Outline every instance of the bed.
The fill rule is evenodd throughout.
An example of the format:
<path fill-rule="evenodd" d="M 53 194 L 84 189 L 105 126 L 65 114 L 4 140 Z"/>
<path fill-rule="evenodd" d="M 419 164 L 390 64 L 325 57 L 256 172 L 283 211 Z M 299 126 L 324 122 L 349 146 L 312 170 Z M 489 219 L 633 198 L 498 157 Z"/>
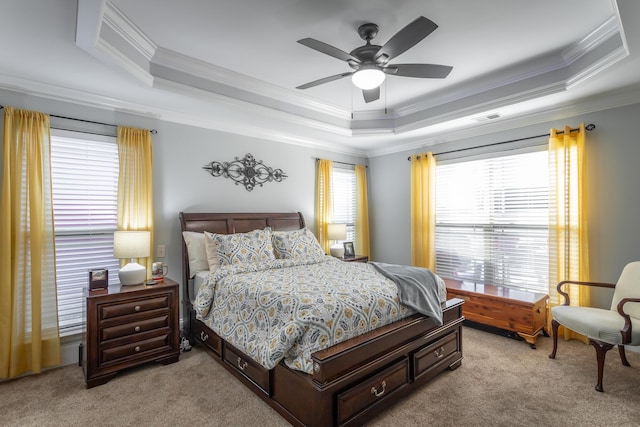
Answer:
<path fill-rule="evenodd" d="M 457 369 L 462 363 L 462 299 L 453 299 L 442 302 L 442 325 L 436 324 L 433 318 L 411 311 L 397 313 L 390 309 L 399 319 L 306 355 L 310 362 L 306 369 L 287 365 L 284 359 L 270 368 L 259 362 L 254 354 L 247 355 L 232 334 L 226 340 L 212 330 L 211 324 L 202 315 L 202 292 L 196 297 L 197 288 L 207 282 L 208 273 L 191 274 L 197 268 L 189 257 L 189 246 L 183 238 L 183 286 L 184 334 L 192 343 L 200 345 L 217 361 L 293 425 L 320 426 L 343 425 L 358 425 L 444 371 Z M 190 213 L 180 212 L 181 231 L 191 233 L 209 232 L 224 235 L 250 232 L 268 227 L 275 232 L 305 230 L 305 222 L 302 213 Z M 364 265 L 352 270 L 363 272 Z"/>

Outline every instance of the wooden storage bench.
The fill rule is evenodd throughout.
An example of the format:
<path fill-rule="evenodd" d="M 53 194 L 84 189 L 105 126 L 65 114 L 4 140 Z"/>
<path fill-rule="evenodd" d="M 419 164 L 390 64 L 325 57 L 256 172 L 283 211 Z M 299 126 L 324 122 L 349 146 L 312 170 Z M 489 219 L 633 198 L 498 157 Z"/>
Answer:
<path fill-rule="evenodd" d="M 490 326 L 515 332 L 535 349 L 536 339 L 540 332 L 546 333 L 546 319 L 548 295 L 539 293 L 520 291 L 500 286 L 486 285 L 450 279 L 445 279 L 447 290 L 447 297 L 463 299 L 465 303 L 462 308 L 463 314 L 467 320 Z"/>

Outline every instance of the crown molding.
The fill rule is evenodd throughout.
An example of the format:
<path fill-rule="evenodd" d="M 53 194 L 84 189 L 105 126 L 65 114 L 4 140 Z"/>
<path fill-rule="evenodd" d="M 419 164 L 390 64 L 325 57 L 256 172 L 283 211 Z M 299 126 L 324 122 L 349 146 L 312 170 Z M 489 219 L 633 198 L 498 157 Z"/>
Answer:
<path fill-rule="evenodd" d="M 0 89 L 55 101 L 67 103 L 113 112 L 118 112 L 175 123 L 266 140 L 330 151 L 336 153 L 361 157 L 366 157 L 366 151 L 353 148 L 328 139 L 307 137 L 292 131 L 287 132 L 268 126 L 257 125 L 255 120 L 229 120 L 225 116 L 219 119 L 214 115 L 201 115 L 197 116 L 189 113 L 132 102 L 125 101 L 92 93 L 8 75 L 0 74 Z M 208 93 L 202 96 L 213 96 Z M 267 116 L 267 121 L 272 120 Z"/>
<path fill-rule="evenodd" d="M 102 22 L 111 29 L 146 60 L 150 61 L 158 47 L 152 40 L 148 37 L 130 20 L 118 9 L 112 3 L 107 0 L 105 6 Z"/>
<path fill-rule="evenodd" d="M 217 120 L 209 116 L 204 117 L 127 101 L 8 75 L 0 74 L 0 89 L 16 92 L 32 96 L 104 110 L 123 113 L 149 118 L 263 139 L 294 145 L 330 151 L 335 153 L 370 158 L 421 149 L 442 143 L 520 128 L 545 122 L 636 104 L 640 98 L 640 86 L 615 92 L 552 108 L 546 107 L 536 112 L 528 112 L 522 116 L 504 117 L 499 121 L 478 123 L 471 120 L 478 114 L 468 116 L 462 119 L 469 119 L 469 123 L 465 128 L 448 131 L 438 131 L 436 136 L 423 134 L 396 140 L 393 146 L 370 150 L 359 150 L 334 141 L 297 135 L 291 132 L 276 131 L 272 128 L 250 125 L 240 126 L 237 121 Z M 446 126 L 447 122 L 442 120 L 437 124 Z"/>
<path fill-rule="evenodd" d="M 154 87 L 160 89 L 180 94 L 187 97 L 191 97 L 204 100 L 218 104 L 223 104 L 237 112 L 243 115 L 249 114 L 253 114 L 286 124 L 296 126 L 315 129 L 321 131 L 344 136 L 352 136 L 352 131 L 344 127 L 312 119 L 267 107 L 247 101 L 232 97 L 221 95 L 217 93 L 201 89 L 197 87 L 176 82 L 174 80 L 159 78 L 154 78 Z M 246 123 L 239 123 L 239 127 L 244 127 Z"/>
<path fill-rule="evenodd" d="M 529 111 L 521 115 L 504 118 L 495 122 L 472 123 L 472 116 L 468 116 L 469 126 L 451 131 L 438 132 L 437 137 L 431 136 L 417 136 L 406 142 L 379 149 L 369 150 L 365 154 L 370 158 L 422 149 L 446 142 L 455 141 L 535 125 L 553 120 L 558 120 L 631 105 L 638 104 L 640 97 L 640 85 L 632 90 L 626 89 L 595 97 L 584 99 L 579 102 L 573 102 L 553 108 L 545 107 L 536 111 Z"/>
<path fill-rule="evenodd" d="M 574 62 L 583 55 L 595 49 L 608 40 L 616 36 L 621 36 L 622 32 L 620 24 L 616 16 L 612 16 L 601 25 L 581 40 L 563 50 L 562 55 L 566 64 L 570 64 Z"/>
<path fill-rule="evenodd" d="M 439 143 L 444 139 L 477 135 L 530 122 L 537 123 L 551 112 L 559 116 L 570 110 L 575 116 L 576 104 L 530 113 L 523 117 L 503 115 L 499 120 L 487 122 L 469 122 L 472 117 L 513 104 L 557 94 L 578 86 L 629 55 L 620 17 L 612 17 L 581 40 L 566 48 L 516 65 L 388 110 L 351 111 L 309 96 L 299 91 L 274 85 L 158 46 L 108 0 L 78 0 L 76 44 L 101 61 L 114 65 L 148 86 L 204 105 L 197 113 L 190 113 L 177 107 L 151 105 L 154 101 L 130 102 L 18 78 L 0 79 L 10 91 L 19 86 L 22 92 L 83 105 L 157 118 L 162 120 L 358 156 L 379 156 Z M 586 101 L 588 112 L 632 103 L 624 92 L 614 95 Z M 344 144 L 366 140 L 374 144 L 392 142 L 391 147 L 362 151 Z"/>
<path fill-rule="evenodd" d="M 227 69 L 163 48 L 159 48 L 151 61 L 151 67 L 152 73 L 157 74 L 160 69 L 164 68 L 163 78 L 180 83 L 184 83 L 182 75 L 197 77 L 210 83 L 213 87 L 222 85 L 233 90 L 239 98 L 253 103 L 258 96 L 272 102 L 277 101 L 282 104 L 288 104 L 297 109 L 301 108 L 312 111 L 315 113 L 348 121 L 352 112 L 338 106 L 321 102 L 303 95 L 299 92 L 273 85 L 252 77 L 233 72 Z"/>
<path fill-rule="evenodd" d="M 426 99 L 410 103 L 385 111 L 352 112 L 338 106 L 323 102 L 291 89 L 280 87 L 158 46 L 108 0 L 79 0 L 84 3 L 104 4 L 103 14 L 79 14 L 78 19 L 99 17 L 98 28 L 104 24 L 92 49 L 100 52 L 99 58 L 109 57 L 111 61 L 146 84 L 158 87 L 161 80 L 179 83 L 171 88 L 181 94 L 185 93 L 184 87 L 191 86 L 225 98 L 223 102 L 257 110 L 265 108 L 282 113 L 281 120 L 293 120 L 298 124 L 338 135 L 396 133 L 404 133 L 440 120 L 445 117 L 468 114 L 463 104 L 476 103 L 474 98 L 485 98 L 495 92 L 501 92 L 499 99 L 514 99 L 520 95 L 517 85 L 527 87 L 527 81 L 535 81 L 540 84 L 541 76 L 559 75 L 559 69 L 567 73 L 564 86 L 557 85 L 558 90 L 566 90 L 566 85 L 573 85 L 592 77 L 623 57 L 620 48 L 623 44 L 618 20 L 612 17 L 580 41 L 560 52 L 554 52 L 541 58 L 537 58 L 468 83 L 433 94 Z M 617 45 L 612 48 L 615 53 L 604 52 L 590 64 L 582 64 L 582 69 L 576 69 L 579 59 L 605 45 L 612 39 L 617 39 Z M 544 88 L 537 95 L 530 91 L 528 98 L 548 95 L 551 82 L 543 82 Z M 111 30 L 119 40 L 108 42 L 109 35 L 105 29 Z M 473 109 L 486 109 L 481 101 Z M 126 43 L 131 49 L 120 48 L 119 43 Z M 125 52 L 136 52 L 137 58 Z M 84 23 L 77 28 L 86 28 L 88 24 Z M 512 93 L 503 93 L 512 87 Z"/>

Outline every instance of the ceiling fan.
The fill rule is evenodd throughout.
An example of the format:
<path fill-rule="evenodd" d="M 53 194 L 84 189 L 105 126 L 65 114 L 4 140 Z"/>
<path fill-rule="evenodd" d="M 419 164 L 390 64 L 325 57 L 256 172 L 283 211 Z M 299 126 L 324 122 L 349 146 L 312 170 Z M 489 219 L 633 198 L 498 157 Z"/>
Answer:
<path fill-rule="evenodd" d="M 376 37 L 379 27 L 373 23 L 362 24 L 358 29 L 358 33 L 362 39 L 366 41 L 365 45 L 356 48 L 349 53 L 312 38 L 305 38 L 297 41 L 301 44 L 325 54 L 344 61 L 354 70 L 316 80 L 296 87 L 298 89 L 306 89 L 346 77 L 351 75 L 353 83 L 363 91 L 364 100 L 368 103 L 380 98 L 380 86 L 384 80 L 386 74 L 406 77 L 429 78 L 446 78 L 454 67 L 434 64 L 389 64 L 389 61 L 403 53 L 421 41 L 438 27 L 435 23 L 424 17 L 420 16 L 398 32 L 382 46 L 371 44 L 371 40 Z"/>

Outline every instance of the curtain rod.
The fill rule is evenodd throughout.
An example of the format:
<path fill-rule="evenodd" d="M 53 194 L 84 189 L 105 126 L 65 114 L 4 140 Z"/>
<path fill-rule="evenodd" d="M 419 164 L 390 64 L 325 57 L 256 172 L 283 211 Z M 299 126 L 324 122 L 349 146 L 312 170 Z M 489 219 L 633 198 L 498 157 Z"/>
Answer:
<path fill-rule="evenodd" d="M 118 127 L 118 125 L 113 124 L 94 121 L 63 116 L 56 115 L 52 114 L 47 114 L 51 117 L 82 122 L 107 126 Z M 152 134 L 157 134 L 157 130 L 155 129 L 151 129 L 150 132 Z M 0 104 L 0 110 L 4 108 L 4 106 Z M 84 132 L 87 133 L 96 134 L 98 133 Z M 66 129 L 61 129 L 64 130 L 68 130 Z"/>
<path fill-rule="evenodd" d="M 548 133 L 547 134 L 543 134 L 526 137 L 515 139 L 494 143 L 487 144 L 473 147 L 465 148 L 454 150 L 446 151 L 438 153 L 434 153 L 434 155 L 439 155 L 448 154 L 470 150 L 480 148 L 488 147 L 493 146 L 526 140 L 550 136 L 552 134 Z M 588 131 L 592 131 L 597 127 L 593 124 L 589 124 L 584 127 Z M 570 132 L 578 131 L 580 129 L 576 128 L 574 129 L 570 129 Z M 564 134 L 564 131 L 559 131 L 555 134 Z M 406 159 L 411 161 L 411 155 Z"/>
<path fill-rule="evenodd" d="M 333 163 L 335 163 L 347 165 L 352 166 L 356 166 L 356 164 L 352 163 L 338 161 L 334 161 L 332 160 Z M 316 162 L 317 161 L 323 160 L 320 158 L 316 158 Z M 367 167 L 368 169 L 368 165 L 364 165 L 366 169 Z"/>

